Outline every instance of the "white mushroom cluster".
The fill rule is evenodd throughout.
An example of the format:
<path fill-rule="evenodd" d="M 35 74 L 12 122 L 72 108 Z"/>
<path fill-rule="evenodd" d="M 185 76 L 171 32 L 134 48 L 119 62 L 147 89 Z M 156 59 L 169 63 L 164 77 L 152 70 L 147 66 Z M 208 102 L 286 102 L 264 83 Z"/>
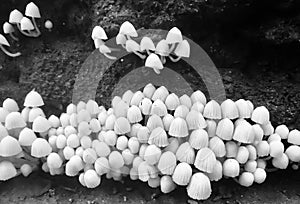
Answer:
<path fill-rule="evenodd" d="M 132 39 L 138 37 L 138 33 L 132 24 L 128 21 L 125 21 L 120 27 L 118 35 L 116 37 L 116 44 L 121 46 L 129 53 L 133 53 L 142 59 L 146 59 L 145 62 L 145 66 L 152 68 L 159 75 L 161 70 L 165 67 L 162 65 L 166 63 L 167 56 L 171 61 L 175 62 L 179 61 L 183 57 L 188 58 L 190 55 L 190 46 L 187 40 L 183 39 L 181 31 L 177 27 L 173 27 L 168 33 L 165 39 L 161 40 L 155 45 L 151 38 L 144 36 L 139 43 Z M 94 41 L 95 48 L 97 49 L 109 59 L 116 60 L 116 57 L 110 55 L 111 51 L 116 51 L 119 49 L 108 48 L 103 41 L 108 39 L 106 34 L 104 30 L 101 26 L 95 26 L 92 32 L 92 36 L 91 36 Z"/>
<path fill-rule="evenodd" d="M 15 9 L 10 12 L 9 19 L 7 23 L 6 21 L 3 25 L 3 30 L 4 34 L 8 34 L 11 38 L 13 40 L 17 41 L 19 40 L 17 36 L 15 35 L 16 31 L 16 29 L 22 34 L 28 37 L 39 37 L 41 34 L 36 22 L 36 19 L 41 18 L 41 15 L 38 6 L 32 2 L 31 2 L 26 5 L 25 12 L 25 17 L 19 10 Z M 6 54 L 11 57 L 16 57 L 21 55 L 21 53 L 20 52 L 14 53 L 12 53 L 6 50 L 3 46 L 7 46 L 9 47 L 10 45 L 6 38 L 1 34 L 0 35 L 0 47 L 2 51 Z"/>
<path fill-rule="evenodd" d="M 204 200 L 209 198 L 212 192 L 211 182 L 226 178 L 232 178 L 243 186 L 248 187 L 256 183 L 260 184 L 265 181 L 267 168 L 286 169 L 290 163 L 296 170 L 300 161 L 300 131 L 295 129 L 290 131 L 285 125 L 280 125 L 275 128 L 271 124 L 269 110 L 264 106 L 254 107 L 250 101 L 242 99 L 235 101 L 228 99 L 220 104 L 214 100 L 209 101 L 201 91 L 195 91 L 190 96 L 186 95 L 179 96 L 169 92 L 165 86 L 157 87 L 149 83 L 142 90 L 135 92 L 128 90 L 121 96 L 116 96 L 112 99 L 111 108 L 106 109 L 93 100 L 68 105 L 65 112 L 59 116 L 51 115 L 48 119 L 41 108 L 44 104 L 43 100 L 39 94 L 33 90 L 26 96 L 24 104 L 25 108 L 20 112 L 18 105 L 13 99 L 7 98 L 0 109 L 0 180 L 7 180 L 16 176 L 21 173 L 25 176 L 29 175 L 39 162 L 42 162 L 42 170 L 53 175 L 63 174 L 73 177 L 78 176 L 79 182 L 87 188 L 94 188 L 100 185 L 102 177 L 119 181 L 125 176 L 148 183 L 151 188 L 160 188 L 163 193 L 168 193 L 172 191 L 178 186 L 186 186 L 188 197 L 197 200 Z"/>

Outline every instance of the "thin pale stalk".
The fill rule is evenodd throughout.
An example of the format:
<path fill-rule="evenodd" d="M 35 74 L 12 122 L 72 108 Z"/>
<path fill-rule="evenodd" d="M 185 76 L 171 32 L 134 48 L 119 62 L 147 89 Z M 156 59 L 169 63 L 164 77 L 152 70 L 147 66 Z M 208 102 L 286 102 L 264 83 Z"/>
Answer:
<path fill-rule="evenodd" d="M 11 57 L 17 57 L 21 55 L 21 53 L 19 52 L 15 53 L 11 53 L 4 48 L 3 45 L 0 45 L 1 50 L 7 55 Z"/>

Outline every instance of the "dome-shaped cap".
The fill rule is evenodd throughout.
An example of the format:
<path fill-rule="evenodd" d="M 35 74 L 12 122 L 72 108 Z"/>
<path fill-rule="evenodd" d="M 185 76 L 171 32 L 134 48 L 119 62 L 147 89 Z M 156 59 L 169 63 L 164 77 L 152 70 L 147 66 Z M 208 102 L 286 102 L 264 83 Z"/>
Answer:
<path fill-rule="evenodd" d="M 37 138 L 33 130 L 26 127 L 20 132 L 19 136 L 18 140 L 19 140 L 20 145 L 25 146 L 31 146 L 34 140 Z"/>
<path fill-rule="evenodd" d="M 0 141 L 5 137 L 8 135 L 8 131 L 7 130 L 1 123 L 0 121 Z"/>
<path fill-rule="evenodd" d="M 176 27 L 172 27 L 174 28 L 170 29 L 166 37 L 166 40 L 168 44 L 171 44 L 181 42 L 183 40 L 182 37 L 181 31 Z"/>
<path fill-rule="evenodd" d="M 7 130 L 10 130 L 16 128 L 22 128 L 26 126 L 26 124 L 23 118 L 19 112 L 12 112 L 8 114 L 5 120 L 5 128 L 6 126 Z"/>
<path fill-rule="evenodd" d="M 18 104 L 17 103 L 14 99 L 8 98 L 4 100 L 3 103 L 2 107 L 5 109 L 9 112 L 18 112 L 19 110 Z"/>
<path fill-rule="evenodd" d="M 21 23 L 21 30 L 27 30 L 29 31 L 34 30 L 34 26 L 29 18 L 25 17 L 24 16 L 21 20 L 20 25 Z"/>
<path fill-rule="evenodd" d="M 140 43 L 140 49 L 141 51 L 150 50 L 155 51 L 155 46 L 153 42 L 150 37 L 144 36 L 146 37 L 143 37 Z"/>
<path fill-rule="evenodd" d="M 32 130 L 35 132 L 43 133 L 44 132 L 48 131 L 51 127 L 50 122 L 45 118 L 41 116 L 38 116 L 33 122 L 32 126 Z"/>
<path fill-rule="evenodd" d="M 159 41 L 156 46 L 155 53 L 160 55 L 161 56 L 168 56 L 170 53 L 169 46 L 166 40 L 164 39 L 163 39 Z"/>
<path fill-rule="evenodd" d="M 28 120 L 28 122 L 33 122 L 38 116 L 45 117 L 45 114 L 41 108 L 35 107 L 33 108 L 29 111 Z"/>
<path fill-rule="evenodd" d="M 10 179 L 16 176 L 17 175 L 17 171 L 13 164 L 9 161 L 2 161 L 0 164 L 0 179 L 1 181 L 5 181 Z"/>
<path fill-rule="evenodd" d="M 187 192 L 190 198 L 191 197 L 192 199 L 201 200 L 205 200 L 209 198 L 212 192 L 210 181 L 209 178 L 203 173 L 199 172 L 192 175 L 190 182 L 187 188 Z"/>
<path fill-rule="evenodd" d="M 108 39 L 106 34 L 104 30 L 101 26 L 95 26 L 93 29 L 92 34 L 91 36 L 93 40 L 99 39 L 103 40 L 107 40 Z"/>
<path fill-rule="evenodd" d="M 0 123 L 5 123 L 5 120 L 7 116 L 9 113 L 7 110 L 2 107 L 0 107 Z"/>
<path fill-rule="evenodd" d="M 7 136 L 3 138 L 0 143 L 0 156 L 7 157 L 9 157 L 17 155 L 21 153 L 22 151 L 22 149 L 18 141 L 18 140 L 13 137 L 9 136 Z"/>
<path fill-rule="evenodd" d="M 133 37 L 137 37 L 138 35 L 135 28 L 134 27 L 129 21 L 125 21 L 120 27 L 119 34 L 127 35 Z"/>
<path fill-rule="evenodd" d="M 44 102 L 40 94 L 33 89 L 33 90 L 28 93 L 25 98 L 23 106 L 24 105 L 26 107 L 39 107 L 44 105 Z"/>
<path fill-rule="evenodd" d="M 39 158 L 44 157 L 50 154 L 52 150 L 52 149 L 49 143 L 44 139 L 42 138 L 38 138 L 34 140 L 31 147 L 31 155 L 34 157 Z"/>
<path fill-rule="evenodd" d="M 25 14 L 27 16 L 35 18 L 41 18 L 40 12 L 38 7 L 32 2 L 31 2 L 26 5 Z"/>
<path fill-rule="evenodd" d="M 20 23 L 22 18 L 23 18 L 23 15 L 19 10 L 15 9 L 12 11 L 11 12 L 9 16 L 9 23 L 14 23 L 12 24 Z"/>

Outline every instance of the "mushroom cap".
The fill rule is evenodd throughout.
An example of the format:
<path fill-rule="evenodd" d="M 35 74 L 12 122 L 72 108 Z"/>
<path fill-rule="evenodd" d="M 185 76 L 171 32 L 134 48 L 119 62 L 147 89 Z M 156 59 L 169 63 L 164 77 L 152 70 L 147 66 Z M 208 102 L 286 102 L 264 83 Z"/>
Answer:
<path fill-rule="evenodd" d="M 3 24 L 3 32 L 6 34 L 12 33 L 16 30 L 14 28 L 10 23 L 6 22 Z"/>
<path fill-rule="evenodd" d="M 148 186 L 152 188 L 156 188 L 160 186 L 160 177 L 155 177 L 157 178 L 149 178 L 148 182 Z"/>
<path fill-rule="evenodd" d="M 166 37 L 166 42 L 169 44 L 178 43 L 182 41 L 183 40 L 182 38 L 182 34 L 180 30 L 176 27 L 172 27 L 174 28 L 170 29 Z"/>
<path fill-rule="evenodd" d="M 259 184 L 263 183 L 265 180 L 267 176 L 266 172 L 265 170 L 261 168 L 257 168 L 255 172 L 254 173 L 254 181 Z"/>
<path fill-rule="evenodd" d="M 143 98 L 139 105 L 139 109 L 140 108 L 142 113 L 145 115 L 150 115 L 150 113 L 152 105 L 152 101 L 148 98 L 144 98 L 144 100 Z"/>
<path fill-rule="evenodd" d="M 224 144 L 223 140 L 216 136 L 215 136 L 211 138 L 210 139 L 209 144 L 209 148 L 215 153 L 216 157 L 221 157 L 225 156 L 226 152 L 225 144 Z"/>
<path fill-rule="evenodd" d="M 190 182 L 187 188 L 187 190 L 188 196 L 192 198 L 192 199 L 201 200 L 205 200 L 209 198 L 212 192 L 210 181 L 209 178 L 203 173 L 199 172 L 192 175 Z"/>
<path fill-rule="evenodd" d="M 255 133 L 253 129 L 251 124 L 246 121 L 245 121 L 237 125 L 237 126 L 234 131 L 233 138 L 235 140 L 239 142 L 249 144 L 249 143 L 253 143 L 255 139 Z"/>
<path fill-rule="evenodd" d="M 124 164 L 124 160 L 122 154 L 120 152 L 116 151 L 112 151 L 108 157 L 109 165 L 112 169 L 117 170 L 115 169 L 120 169 Z"/>
<path fill-rule="evenodd" d="M 248 149 L 249 155 L 249 160 L 257 160 L 257 152 L 256 148 L 252 145 L 247 145 L 246 148 Z"/>
<path fill-rule="evenodd" d="M 191 98 L 187 95 L 185 94 L 183 95 L 179 98 L 181 105 L 185 105 L 186 107 L 191 108 L 192 104 Z"/>
<path fill-rule="evenodd" d="M 216 161 L 216 156 L 212 150 L 207 147 L 204 147 L 197 152 L 194 164 L 196 168 L 204 172 L 211 173 L 213 172 L 213 169 L 215 165 Z"/>
<path fill-rule="evenodd" d="M 5 120 L 7 116 L 9 113 L 7 110 L 2 107 L 0 107 L 0 121 L 1 123 L 5 123 Z"/>
<path fill-rule="evenodd" d="M 257 162 L 254 160 L 249 159 L 245 164 L 244 167 L 245 171 L 247 171 L 253 173 L 254 173 L 257 167 Z"/>
<path fill-rule="evenodd" d="M 185 142 L 183 143 L 177 148 L 176 153 L 177 160 L 181 162 L 185 162 L 191 164 L 193 164 L 195 160 L 195 152 L 194 150 L 188 142 Z"/>
<path fill-rule="evenodd" d="M 19 137 L 18 139 L 21 146 L 31 146 L 33 142 L 37 137 L 33 130 L 29 128 L 26 127 L 20 132 Z"/>
<path fill-rule="evenodd" d="M 148 143 L 148 140 L 150 136 L 150 130 L 145 126 L 141 126 L 143 127 L 140 127 L 137 133 L 137 137 L 139 142 L 142 143 Z"/>
<path fill-rule="evenodd" d="M 289 159 L 287 155 L 284 152 L 281 156 L 273 158 L 272 161 L 272 165 L 276 168 L 281 169 L 285 169 L 287 168 L 289 163 Z"/>
<path fill-rule="evenodd" d="M 41 18 L 40 12 L 38 7 L 37 6 L 37 5 L 32 2 L 31 2 L 26 5 L 25 14 L 27 16 L 35 18 Z"/>
<path fill-rule="evenodd" d="M 14 99 L 8 98 L 6 98 L 3 102 L 3 103 L 2 107 L 8 111 L 9 112 L 18 112 L 19 110 L 18 104 L 17 103 Z"/>
<path fill-rule="evenodd" d="M 40 158 L 44 157 L 48 155 L 52 152 L 52 149 L 49 143 L 45 139 L 41 138 L 36 138 L 33 142 L 31 148 L 31 154 L 33 157 Z"/>
<path fill-rule="evenodd" d="M 114 130 L 116 134 L 121 135 L 125 134 L 130 132 L 131 128 L 130 124 L 127 118 L 123 117 L 120 117 L 116 119 L 114 126 Z"/>
<path fill-rule="evenodd" d="M 150 145 L 146 148 L 144 156 L 144 160 L 150 165 L 154 165 L 158 162 L 160 158 L 162 153 L 160 148 L 159 148 L 155 145 Z"/>
<path fill-rule="evenodd" d="M 77 155 L 75 155 L 70 158 L 70 159 L 66 164 L 65 168 L 65 172 L 67 176 L 75 176 L 84 168 L 84 164 L 81 157 Z"/>
<path fill-rule="evenodd" d="M 63 162 L 63 161 L 59 154 L 55 152 L 50 153 L 47 157 L 47 164 L 50 169 L 53 168 L 51 169 L 56 168 L 60 168 L 62 166 Z"/>
<path fill-rule="evenodd" d="M 135 41 L 130 39 L 128 40 L 127 40 L 125 44 L 126 50 L 127 52 L 131 52 L 140 51 L 140 45 Z"/>
<path fill-rule="evenodd" d="M 24 105 L 26 107 L 39 107 L 44 105 L 44 102 L 40 94 L 33 89 L 33 90 L 28 93 L 25 98 L 23 106 Z"/>
<path fill-rule="evenodd" d="M 125 103 L 130 104 L 130 102 L 134 94 L 131 90 L 126 90 L 128 91 L 124 92 L 123 96 L 122 94 L 122 99 Z"/>
<path fill-rule="evenodd" d="M 223 118 L 235 119 L 239 117 L 239 111 L 237 106 L 235 102 L 230 99 L 227 99 L 221 103 L 221 107 L 222 115 Z"/>
<path fill-rule="evenodd" d="M 202 149 L 200 148 L 208 147 L 209 141 L 208 133 L 205 130 L 201 129 L 197 129 L 192 131 L 189 137 L 189 142 L 191 146 L 192 147 L 197 150 Z"/>
<path fill-rule="evenodd" d="M 154 85 L 150 83 L 148 84 L 143 88 L 143 92 L 144 96 L 148 98 L 149 99 L 151 99 L 156 89 Z"/>
<path fill-rule="evenodd" d="M 125 165 L 131 165 L 133 161 L 134 157 L 134 154 L 132 153 L 131 152 L 129 149 L 126 149 L 122 151 L 122 155 L 124 160 Z"/>
<path fill-rule="evenodd" d="M 140 144 L 137 138 L 135 137 L 131 137 L 128 141 L 128 148 L 130 149 L 131 153 L 135 154 L 139 152 L 140 148 Z"/>
<path fill-rule="evenodd" d="M 51 30 L 53 28 L 53 24 L 52 21 L 48 20 L 46 20 L 44 24 L 45 28 Z"/>
<path fill-rule="evenodd" d="M 179 43 L 176 48 L 174 52 L 177 56 L 182 57 L 186 57 L 187 59 L 190 55 L 190 46 L 187 40 L 184 40 L 180 42 Z"/>
<path fill-rule="evenodd" d="M 57 136 L 56 141 L 56 146 L 58 149 L 62 149 L 66 146 L 67 140 L 66 136 L 61 134 Z"/>
<path fill-rule="evenodd" d="M 131 130 L 129 134 L 126 134 L 130 137 L 137 137 L 137 134 L 139 130 L 142 126 L 140 123 L 134 123 L 136 124 L 132 124 Z"/>
<path fill-rule="evenodd" d="M 150 114 L 153 115 L 155 114 L 161 117 L 165 116 L 168 112 L 167 113 L 167 108 L 163 101 L 162 101 L 159 99 L 158 99 L 154 101 L 151 108 Z"/>
<path fill-rule="evenodd" d="M 99 158 L 95 161 L 94 166 L 95 170 L 100 176 L 109 172 L 110 170 L 109 162 L 107 158 L 105 157 L 101 157 Z"/>
<path fill-rule="evenodd" d="M 128 113 L 129 106 L 125 101 L 121 100 L 115 105 L 114 109 L 114 113 L 115 117 L 126 117 L 127 115 L 127 111 Z M 139 101 L 142 96 L 138 96 L 139 94 L 137 93 L 132 96 L 135 96 L 131 98 L 134 100 L 130 100 L 135 104 L 131 104 L 134 105 Z M 112 116 L 108 116 L 108 118 L 106 120 L 110 117 Z M 135 100 L 137 101 L 134 101 Z"/>
<path fill-rule="evenodd" d="M 0 45 L 3 45 L 10 46 L 10 45 L 6 38 L 1 34 L 0 35 Z"/>
<path fill-rule="evenodd" d="M 100 113 L 100 111 L 99 106 L 95 100 L 91 100 L 90 98 L 86 104 L 86 109 L 91 115 L 95 115 Z"/>
<path fill-rule="evenodd" d="M 235 158 L 237 154 L 238 150 L 238 145 L 233 141 L 228 141 L 228 143 L 227 141 L 225 145 L 226 151 L 226 157 L 229 158 Z"/>
<path fill-rule="evenodd" d="M 125 21 L 120 27 L 119 34 L 127 35 L 131 37 L 138 37 L 138 33 L 137 33 L 135 28 L 134 27 L 129 21 Z"/>
<path fill-rule="evenodd" d="M 270 114 L 268 110 L 265 106 L 262 106 L 255 108 L 253 111 L 251 118 L 251 120 L 259 124 L 263 125 L 268 123 L 270 119 Z"/>
<path fill-rule="evenodd" d="M 216 135 L 216 132 L 217 124 L 215 120 L 206 120 L 207 126 L 206 128 L 205 128 L 208 133 L 209 137 L 212 137 Z"/>
<path fill-rule="evenodd" d="M 192 105 L 191 110 L 195 110 L 201 113 L 203 113 L 204 109 L 204 105 L 200 102 L 198 101 L 196 102 Z"/>
<path fill-rule="evenodd" d="M 171 177 L 172 176 L 164 175 L 166 176 L 162 176 L 160 180 L 160 188 L 163 193 L 169 193 L 173 191 L 174 189 L 175 191 L 176 185 L 173 181 Z"/>
<path fill-rule="evenodd" d="M 240 146 L 238 149 L 237 156 L 236 154 L 236 159 L 240 164 L 244 164 L 248 161 L 249 157 L 249 153 L 248 149 L 244 146 Z"/>
<path fill-rule="evenodd" d="M 254 181 L 254 175 L 252 173 L 248 172 L 243 172 L 239 177 L 239 184 L 246 187 L 250 187 L 253 183 Z"/>
<path fill-rule="evenodd" d="M 35 132 L 43 133 L 44 132 L 48 131 L 51 127 L 50 122 L 45 118 L 41 116 L 38 116 L 38 117 L 34 119 L 32 126 L 32 130 Z"/>
<path fill-rule="evenodd" d="M 186 119 L 189 130 L 192 130 L 201 128 L 205 128 L 207 125 L 205 120 L 203 116 L 200 112 L 193 110 L 192 110 L 187 114 Z"/>
<path fill-rule="evenodd" d="M 170 126 L 173 120 L 174 120 L 174 116 L 170 115 L 172 114 L 168 114 L 163 117 L 163 121 L 164 129 L 167 131 L 169 131 Z"/>
<path fill-rule="evenodd" d="M 287 126 L 285 125 L 280 125 L 276 127 L 275 132 L 275 133 L 279 134 L 282 139 L 287 139 L 289 134 L 289 130 Z"/>
<path fill-rule="evenodd" d="M 151 99 L 154 101 L 158 99 L 159 99 L 164 102 L 165 102 L 166 99 L 169 94 L 169 93 L 168 89 L 164 86 L 159 86 L 161 87 L 157 88 L 153 94 Z"/>
<path fill-rule="evenodd" d="M 134 105 L 133 105 L 128 109 L 127 113 L 127 117 L 130 123 L 137 123 L 143 120 L 143 118 L 140 108 Z"/>
<path fill-rule="evenodd" d="M 223 163 L 223 175 L 228 177 L 232 177 L 233 178 L 238 176 L 240 172 L 240 166 L 238 161 L 234 159 L 226 159 Z"/>
<path fill-rule="evenodd" d="M 140 102 L 145 98 L 144 94 L 140 91 L 138 91 L 134 93 L 131 99 L 130 104 L 130 105 L 134 105 L 139 106 Z"/>
<path fill-rule="evenodd" d="M 178 117 L 174 119 L 171 124 L 169 130 L 169 135 L 176 137 L 187 137 L 188 135 L 188 128 L 187 124 L 185 120 L 179 117 Z"/>
<path fill-rule="evenodd" d="M 1 162 L 0 163 L 0 179 L 1 181 L 5 181 L 10 179 L 16 176 L 17 175 L 17 171 L 13 164 L 9 161 L 3 161 Z"/>
<path fill-rule="evenodd" d="M 38 116 L 45 117 L 45 115 L 42 109 L 37 107 L 30 109 L 28 117 L 28 122 L 33 122 Z"/>
<path fill-rule="evenodd" d="M 260 157 L 268 156 L 270 152 L 270 147 L 268 143 L 269 142 L 262 140 L 264 141 L 261 141 L 256 144 L 257 154 Z"/>
<path fill-rule="evenodd" d="M 168 56 L 170 53 L 169 46 L 166 40 L 164 39 L 160 40 L 157 44 L 155 49 L 155 53 L 161 56 Z"/>
<path fill-rule="evenodd" d="M 109 146 L 104 142 L 100 142 L 99 140 L 94 140 L 92 143 L 92 147 L 96 152 L 99 157 L 105 157 L 109 155 L 111 151 Z"/>
<path fill-rule="evenodd" d="M 199 91 L 201 90 L 196 90 L 198 91 L 195 91 L 192 93 L 190 98 L 193 104 L 197 103 L 195 102 L 200 102 L 201 104 L 206 105 L 207 101 L 206 97 L 203 92 Z"/>
<path fill-rule="evenodd" d="M 0 141 L 5 137 L 8 135 L 8 131 L 7 130 L 1 123 L 0 121 Z"/>
<path fill-rule="evenodd" d="M 287 138 L 288 143 L 296 145 L 300 145 L 300 131 L 296 129 L 295 129 L 291 131 L 290 131 Z"/>
<path fill-rule="evenodd" d="M 228 141 L 232 140 L 234 129 L 234 125 L 232 121 L 228 118 L 223 118 L 225 119 L 220 120 L 218 123 L 216 131 L 216 135 L 222 139 L 224 140 L 228 140 Z"/>
<path fill-rule="evenodd" d="M 18 140 L 13 137 L 8 135 L 1 140 L 0 145 L 0 156 L 7 157 L 9 157 L 17 155 L 21 153 L 22 151 L 22 149 L 18 141 Z"/>
<path fill-rule="evenodd" d="M 20 170 L 23 176 L 26 177 L 30 175 L 32 173 L 33 169 L 29 164 L 23 164 L 20 168 Z"/>
<path fill-rule="evenodd" d="M 155 46 L 151 38 L 150 38 L 146 36 L 144 37 L 143 37 L 140 43 L 140 49 L 141 51 L 150 50 L 155 51 Z"/>
<path fill-rule="evenodd" d="M 91 119 L 89 123 L 90 129 L 93 133 L 97 133 L 100 132 L 101 128 L 101 125 L 98 119 L 94 118 L 92 119 Z"/>
<path fill-rule="evenodd" d="M 91 36 L 93 40 L 99 39 L 103 40 L 107 40 L 108 38 L 104 30 L 101 26 L 95 26 L 92 31 L 92 35 Z"/>
<path fill-rule="evenodd" d="M 88 148 L 84 150 L 83 153 L 82 157 L 84 162 L 87 164 L 94 164 L 95 160 L 96 162 L 97 156 L 96 152 L 95 150 L 91 148 Z"/>
<path fill-rule="evenodd" d="M 163 128 L 164 126 L 162 120 L 159 116 L 155 115 L 151 115 L 148 119 L 147 124 L 148 125 L 146 125 L 149 130 L 150 131 L 151 131 L 158 127 L 162 127 Z"/>
<path fill-rule="evenodd" d="M 165 147 L 169 144 L 168 139 L 167 133 L 165 131 L 162 127 L 158 127 L 153 130 L 152 131 L 149 138 L 148 143 L 150 144 L 154 144 L 159 147 Z"/>
<path fill-rule="evenodd" d="M 239 117 L 242 118 L 250 118 L 252 113 L 252 108 L 247 101 L 243 99 L 240 99 L 235 102 L 235 103 L 238 109 L 239 113 Z"/>
<path fill-rule="evenodd" d="M 124 34 L 120 34 L 120 32 L 116 37 L 116 44 L 118 45 L 122 44 L 120 45 L 125 45 L 127 40 Z"/>
<path fill-rule="evenodd" d="M 216 162 L 212 173 L 207 173 L 208 178 L 209 176 L 210 181 L 220 181 L 218 180 L 222 179 L 223 175 L 223 168 L 222 164 L 218 159 Z"/>
<path fill-rule="evenodd" d="M 5 126 L 7 130 L 10 130 L 16 128 L 22 128 L 26 127 L 26 124 L 23 118 L 19 112 L 12 112 L 8 114 L 5 120 Z"/>
<path fill-rule="evenodd" d="M 22 18 L 23 18 L 23 15 L 19 10 L 15 9 L 14 10 L 10 12 L 9 19 L 9 23 L 15 24 L 20 23 Z"/>
<path fill-rule="evenodd" d="M 182 162 L 178 164 L 175 169 L 172 176 L 173 181 L 178 185 L 185 186 L 189 184 L 191 176 L 192 176 L 192 170 L 191 165 L 185 162 Z M 175 164 L 176 166 L 176 163 Z"/>
<path fill-rule="evenodd" d="M 67 137 L 67 141 L 66 142 L 67 146 L 74 148 L 76 148 L 80 145 L 80 141 L 78 135 L 76 134 L 72 134 Z"/>
<path fill-rule="evenodd" d="M 177 161 L 176 157 L 174 153 L 170 151 L 163 152 L 158 162 L 157 166 L 160 172 L 165 175 L 172 175 L 176 166 L 176 161 Z"/>
<path fill-rule="evenodd" d="M 209 119 L 220 119 L 222 118 L 221 113 L 221 106 L 214 100 L 209 101 L 207 104 L 206 104 L 203 112 L 203 116 Z"/>
<path fill-rule="evenodd" d="M 63 156 L 65 160 L 69 160 L 75 155 L 75 151 L 74 148 L 73 148 L 69 146 L 65 146 L 63 150 L 62 149 Z"/>
<path fill-rule="evenodd" d="M 28 18 L 24 16 L 21 20 L 20 22 L 21 26 L 21 30 L 27 30 L 31 31 L 29 30 L 34 30 L 34 26 L 29 18 Z"/>
<path fill-rule="evenodd" d="M 183 105 L 179 105 L 175 110 L 173 116 L 174 114 L 175 119 L 176 117 L 180 117 L 184 119 L 185 119 L 189 112 L 189 108 L 187 106 Z"/>
<path fill-rule="evenodd" d="M 163 65 L 160 59 L 156 54 L 152 53 L 147 57 L 147 58 L 145 62 L 145 66 L 148 67 L 155 69 L 163 69 Z"/>
<path fill-rule="evenodd" d="M 270 147 L 270 156 L 275 158 L 278 157 L 282 156 L 282 155 L 284 152 L 284 144 L 280 141 L 273 141 L 269 143 Z"/>
<path fill-rule="evenodd" d="M 285 153 L 288 157 L 290 161 L 295 162 L 299 162 L 300 160 L 300 147 L 296 145 L 292 145 L 290 146 L 286 149 Z"/>
<path fill-rule="evenodd" d="M 168 95 L 165 101 L 165 104 L 168 110 L 174 110 L 180 105 L 180 101 L 178 96 L 174 93 L 172 93 Z"/>

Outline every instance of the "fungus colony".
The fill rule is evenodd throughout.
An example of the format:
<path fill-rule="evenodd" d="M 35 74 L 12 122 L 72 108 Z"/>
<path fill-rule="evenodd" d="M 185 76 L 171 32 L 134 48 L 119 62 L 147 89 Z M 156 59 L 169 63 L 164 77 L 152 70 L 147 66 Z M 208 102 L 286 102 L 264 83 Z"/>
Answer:
<path fill-rule="evenodd" d="M 134 93 L 128 89 L 122 96 L 115 96 L 112 100 L 112 107 L 106 110 L 103 106 L 99 106 L 94 100 L 67 105 L 66 112 L 58 116 L 52 115 L 47 119 L 41 107 L 44 103 L 41 96 L 33 90 L 25 97 L 24 108 L 21 112 L 17 104 L 13 99 L 7 98 L 0 109 L 0 180 L 4 181 L 12 178 L 20 174 L 27 176 L 40 165 L 43 171 L 48 172 L 52 175 L 65 174 L 72 177 L 77 176 L 81 184 L 88 188 L 95 188 L 101 184 L 101 177 L 120 181 L 123 177 L 128 176 L 133 180 L 140 180 L 147 183 L 152 188 L 160 188 L 163 193 L 168 193 L 174 190 L 177 185 L 186 187 L 187 193 L 192 199 L 201 200 L 208 199 L 212 193 L 211 182 L 226 178 L 234 178 L 240 185 L 248 187 L 255 183 L 259 184 L 265 181 L 267 168 L 272 166 L 278 169 L 286 169 L 290 163 L 296 169 L 300 161 L 300 131 L 295 129 L 290 131 L 284 124 L 274 128 L 270 120 L 269 112 L 265 106 L 255 107 L 250 101 L 242 99 L 235 101 L 228 99 L 219 104 L 215 100 L 208 101 L 201 91 L 196 91 L 190 96 L 186 95 L 180 96 L 170 92 L 163 86 L 157 88 L 150 83 L 140 91 Z"/>
<path fill-rule="evenodd" d="M 133 53 L 142 59 L 146 59 L 145 62 L 145 66 L 153 69 L 159 75 L 161 70 L 165 67 L 162 65 L 166 63 L 166 57 L 168 57 L 171 61 L 175 62 L 179 61 L 183 57 L 188 58 L 190 55 L 190 46 L 187 40 L 183 40 L 182 33 L 177 27 L 173 27 L 168 33 L 165 39 L 159 41 L 156 46 L 150 37 L 144 36 L 138 44 L 135 40 L 131 39 L 139 36 L 134 26 L 130 22 L 126 21 L 120 26 L 118 35 L 116 37 L 116 44 L 121 46 L 129 53 Z M 112 60 L 117 60 L 117 58 L 109 54 L 113 51 L 118 51 L 118 49 L 106 47 L 104 40 L 107 40 L 108 38 L 104 30 L 101 26 L 95 26 L 92 32 L 91 36 L 94 41 L 95 48 L 99 50 L 103 55 Z"/>
<path fill-rule="evenodd" d="M 26 5 L 25 12 L 25 17 L 19 10 L 15 9 L 10 12 L 9 18 L 9 22 L 5 22 L 3 25 L 3 30 L 4 34 L 8 34 L 12 40 L 17 41 L 19 41 L 19 39 L 16 35 L 16 27 L 19 32 L 25 36 L 30 37 L 38 37 L 42 34 L 41 33 L 38 26 L 36 22 L 36 19 L 41 18 L 40 12 L 38 7 L 32 2 L 31 2 Z M 12 53 L 6 50 L 7 49 L 3 46 L 7 46 L 10 47 L 10 44 L 4 36 L 4 35 L 0 34 L 0 47 L 3 52 L 7 55 L 11 57 L 17 57 L 21 55 L 21 53 L 20 52 L 14 53 Z M 53 26 L 52 22 L 48 20 L 48 21 L 45 22 L 45 27 L 49 29 L 48 27 L 52 28 Z"/>

